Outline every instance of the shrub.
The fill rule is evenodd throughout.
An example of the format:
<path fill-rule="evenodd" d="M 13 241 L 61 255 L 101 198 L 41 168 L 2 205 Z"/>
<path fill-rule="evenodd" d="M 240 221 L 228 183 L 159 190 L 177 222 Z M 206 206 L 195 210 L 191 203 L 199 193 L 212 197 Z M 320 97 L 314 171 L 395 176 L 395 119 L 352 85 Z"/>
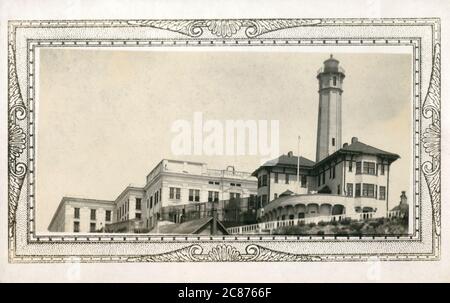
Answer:
<path fill-rule="evenodd" d="M 362 233 L 362 229 L 364 225 L 364 224 L 359 223 L 355 222 L 353 223 L 349 226 L 349 228 L 351 233 L 354 234 L 358 234 L 358 235 Z"/>
<path fill-rule="evenodd" d="M 369 225 L 375 229 L 380 226 L 383 225 L 383 221 L 379 219 L 375 219 L 377 220 L 374 220 L 370 222 L 369 221 Z"/>
<path fill-rule="evenodd" d="M 338 227 L 333 227 L 331 230 L 332 233 L 334 234 L 338 234 L 341 229 Z"/>
<path fill-rule="evenodd" d="M 323 235 L 326 233 L 322 230 L 321 230 L 317 232 L 317 235 Z"/>
<path fill-rule="evenodd" d="M 358 230 L 352 229 L 354 230 L 350 230 L 349 233 L 351 235 L 357 236 L 361 236 L 362 234 L 361 230 L 359 228 Z"/>
<path fill-rule="evenodd" d="M 305 226 L 301 226 L 295 225 L 297 226 L 290 226 L 278 228 L 273 231 L 273 234 L 276 235 L 303 235 L 307 234 L 307 228 L 303 227 Z"/>
<path fill-rule="evenodd" d="M 316 226 L 316 223 L 312 222 L 307 225 L 311 228 Z"/>
<path fill-rule="evenodd" d="M 339 230 L 335 233 L 338 235 L 348 235 L 348 232 L 345 230 Z"/>
<path fill-rule="evenodd" d="M 350 225 L 352 222 L 353 221 L 349 218 L 345 218 L 339 222 L 343 225 Z"/>
<path fill-rule="evenodd" d="M 334 221 L 329 222 L 332 224 L 330 225 L 336 226 L 340 223 L 336 220 Z"/>
<path fill-rule="evenodd" d="M 319 221 L 321 222 L 318 222 L 318 226 L 321 226 L 322 227 L 327 225 L 328 223 L 323 221 Z"/>

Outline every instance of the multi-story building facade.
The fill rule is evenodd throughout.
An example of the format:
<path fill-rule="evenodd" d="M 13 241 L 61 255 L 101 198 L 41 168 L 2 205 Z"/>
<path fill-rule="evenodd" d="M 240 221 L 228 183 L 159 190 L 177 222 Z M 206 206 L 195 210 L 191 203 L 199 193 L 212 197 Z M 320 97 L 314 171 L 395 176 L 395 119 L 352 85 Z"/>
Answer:
<path fill-rule="evenodd" d="M 178 223 L 184 220 L 183 205 L 189 205 L 200 208 L 211 209 L 205 203 L 243 198 L 256 197 L 257 193 L 257 180 L 251 174 L 246 172 L 236 171 L 234 167 L 230 166 L 223 170 L 209 169 L 205 163 L 173 160 L 164 159 L 148 174 L 145 187 L 129 186 L 113 201 L 74 198 L 64 197 L 61 202 L 49 226 L 49 231 L 62 232 L 88 232 L 103 231 L 116 232 L 129 231 L 143 232 L 153 230 L 159 221 L 169 221 Z M 181 211 L 171 211 L 171 209 L 178 209 Z M 217 203 L 217 208 L 222 204 Z"/>
<path fill-rule="evenodd" d="M 350 144 L 344 143 L 341 147 L 342 137 L 342 101 L 344 70 L 339 66 L 339 62 L 331 56 L 319 71 L 317 77 L 319 84 L 319 101 L 316 162 L 301 157 L 300 160 L 290 152 L 266 163 L 257 169 L 253 174 L 258 180 L 258 198 L 259 206 L 258 215 L 261 221 L 267 221 L 300 218 L 322 215 L 333 215 L 370 212 L 378 216 L 387 216 L 389 193 L 389 178 L 391 163 L 400 157 L 396 154 L 391 153 L 366 144 L 353 137 Z"/>
<path fill-rule="evenodd" d="M 233 223 L 247 221 L 252 216 L 252 211 L 256 208 L 255 217 L 262 221 L 268 221 L 301 218 L 323 215 L 335 215 L 361 213 L 370 213 L 380 217 L 388 215 L 389 191 L 389 177 L 392 163 L 400 157 L 396 154 L 387 152 L 364 143 L 353 137 L 350 144 L 342 143 L 342 103 L 344 71 L 337 60 L 331 56 L 317 74 L 319 89 L 318 124 L 315 162 L 306 158 L 294 156 L 292 152 L 267 162 L 252 173 L 240 172 L 231 166 L 223 170 L 208 169 L 205 163 L 164 159 L 147 175 L 145 187 L 128 187 L 113 201 L 106 201 L 83 199 L 63 198 L 59 207 L 49 227 L 51 231 L 83 232 L 100 230 L 115 231 L 150 231 L 163 221 L 178 223 L 197 216 L 192 214 L 211 216 L 216 204 L 223 209 L 221 218 Z M 230 216 L 232 203 L 216 203 L 220 201 L 235 201 L 241 198 L 248 198 L 246 204 L 239 204 L 245 211 Z M 256 199 L 256 207 L 252 204 Z"/>
<path fill-rule="evenodd" d="M 269 201 L 276 199 L 285 193 L 292 192 L 303 194 L 309 193 L 312 188 L 310 175 L 310 171 L 315 162 L 302 157 L 300 157 L 300 161 L 299 180 L 297 180 L 298 158 L 291 151 L 287 155 L 283 155 L 273 160 L 266 162 L 252 174 L 258 179 L 258 202 L 261 207 L 265 207 Z"/>
<path fill-rule="evenodd" d="M 107 224 L 113 223 L 113 215 L 115 208 L 115 201 L 89 199 L 69 197 L 64 197 L 60 203 L 53 217 L 48 229 L 53 232 L 78 232 L 82 233 L 91 232 L 101 232 Z"/>
<path fill-rule="evenodd" d="M 250 173 L 237 171 L 231 166 L 224 170 L 208 169 L 206 163 L 170 160 L 164 159 L 147 175 L 147 184 L 144 188 L 146 200 L 145 207 L 143 211 L 143 220 L 147 228 L 152 229 L 158 220 L 177 222 L 181 222 L 183 213 L 177 213 L 163 212 L 161 208 L 191 204 L 199 204 L 203 202 L 215 202 L 237 198 L 246 198 L 257 194 L 257 185 L 256 178 L 252 177 Z"/>

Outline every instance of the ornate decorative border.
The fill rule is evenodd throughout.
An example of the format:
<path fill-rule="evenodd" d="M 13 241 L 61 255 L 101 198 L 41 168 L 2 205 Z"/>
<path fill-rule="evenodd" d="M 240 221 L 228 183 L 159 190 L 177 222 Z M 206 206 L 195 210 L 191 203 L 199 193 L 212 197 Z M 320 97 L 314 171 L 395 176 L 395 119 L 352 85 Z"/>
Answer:
<path fill-rule="evenodd" d="M 441 85 L 440 78 L 441 77 L 440 70 L 441 64 L 440 55 L 440 44 L 438 43 L 434 46 L 433 61 L 433 65 L 429 88 L 424 103 L 422 113 L 424 118 L 431 119 L 431 124 L 425 131 L 422 136 L 421 141 L 426 152 L 432 159 L 423 163 L 422 168 L 431 196 L 433 211 L 434 230 L 436 235 L 440 235 L 441 221 L 440 213 L 441 205 L 441 169 L 440 165 L 441 161 L 441 141 L 440 106 L 440 89 Z"/>
<path fill-rule="evenodd" d="M 239 250 L 232 246 L 227 244 L 219 244 L 212 248 L 206 253 L 200 245 L 193 244 L 184 248 L 163 254 L 138 256 L 136 257 L 130 257 L 126 260 L 129 262 L 166 262 L 173 261 L 177 262 L 188 261 L 192 261 L 197 262 L 201 261 L 214 262 L 247 262 L 278 261 L 320 261 L 323 259 L 319 256 L 309 255 L 304 255 L 285 253 L 278 251 L 271 250 L 260 245 L 250 244 L 245 249 L 245 253 L 241 253 Z"/>
<path fill-rule="evenodd" d="M 148 27 L 170 31 L 194 38 L 207 37 L 227 39 L 236 36 L 245 37 L 251 39 L 279 30 L 305 26 L 336 26 L 340 25 L 351 26 L 381 26 L 385 25 L 396 26 L 421 25 L 431 26 L 433 37 L 433 62 L 432 73 L 428 90 L 422 109 L 423 118 L 430 120 L 430 125 L 420 137 L 420 141 L 426 153 L 431 157 L 431 161 L 424 162 L 421 168 L 430 192 L 433 212 L 433 224 L 434 236 L 433 254 L 425 258 L 417 259 L 438 259 L 440 254 L 440 205 L 441 201 L 440 192 L 441 181 L 440 176 L 440 134 L 440 21 L 436 19 L 227 19 L 225 20 L 148 20 L 48 21 L 12 21 L 9 28 L 8 73 L 8 186 L 8 230 L 10 263 L 18 260 L 15 253 L 16 221 L 17 209 L 25 178 L 30 168 L 22 161 L 27 144 L 28 130 L 24 128 L 21 122 L 28 118 L 29 109 L 25 105 L 20 89 L 17 73 L 16 56 L 16 29 L 22 27 L 124 27 L 128 26 L 139 27 Z M 328 259 L 318 255 L 301 255 L 272 250 L 257 244 L 249 244 L 242 253 L 230 244 L 218 244 L 205 253 L 203 247 L 198 244 L 193 244 L 186 247 L 166 253 L 153 255 L 130 256 L 125 259 L 126 262 L 211 261 L 323 261 Z"/>
<path fill-rule="evenodd" d="M 128 24 L 133 25 L 145 26 L 168 30 L 180 33 L 192 37 L 201 37 L 204 33 L 204 29 L 206 29 L 213 35 L 220 38 L 230 38 L 243 28 L 245 29 L 245 34 L 247 38 L 254 38 L 266 33 L 282 29 L 303 26 L 315 25 L 321 23 L 321 19 L 272 19 L 262 20 L 240 19 L 227 19 L 223 20 L 134 20 L 128 21 Z"/>
<path fill-rule="evenodd" d="M 17 206 L 25 175 L 27 171 L 27 165 L 24 163 L 17 160 L 23 152 L 26 146 L 26 135 L 24 130 L 17 122 L 23 120 L 27 117 L 27 109 L 24 104 L 19 85 L 16 68 L 14 44 L 9 44 L 8 60 L 8 96 L 9 100 L 8 107 L 8 190 L 8 234 L 9 238 L 14 237 Z"/>

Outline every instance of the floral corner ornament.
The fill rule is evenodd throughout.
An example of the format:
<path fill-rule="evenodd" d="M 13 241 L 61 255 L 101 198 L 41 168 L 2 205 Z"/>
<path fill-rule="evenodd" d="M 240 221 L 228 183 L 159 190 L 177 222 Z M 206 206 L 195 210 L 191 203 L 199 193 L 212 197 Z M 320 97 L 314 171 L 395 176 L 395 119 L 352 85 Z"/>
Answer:
<path fill-rule="evenodd" d="M 137 256 L 128 258 L 128 262 L 190 262 L 194 261 L 213 262 L 253 262 L 270 261 L 274 262 L 289 261 L 319 261 L 322 259 L 318 256 L 286 253 L 266 248 L 260 245 L 251 244 L 246 247 L 244 253 L 239 251 L 236 247 L 228 244 L 220 244 L 210 249 L 207 253 L 203 253 L 203 247 L 197 244 L 195 244 L 173 251 L 161 254 Z"/>
<path fill-rule="evenodd" d="M 430 192 L 433 214 L 435 225 L 435 233 L 440 236 L 441 220 L 440 216 L 441 198 L 441 171 L 440 167 L 441 157 L 441 147 L 440 102 L 440 80 L 441 76 L 440 69 L 441 64 L 440 55 L 440 44 L 436 44 L 434 49 L 432 73 L 431 75 L 429 88 L 425 99 L 422 111 L 424 117 L 431 120 L 430 125 L 425 129 L 421 139 L 425 152 L 431 157 L 431 161 L 427 161 L 423 163 L 422 168 L 428 188 Z"/>
<path fill-rule="evenodd" d="M 213 35 L 220 38 L 229 38 L 237 34 L 241 29 L 245 29 L 245 35 L 249 38 L 253 38 L 266 33 L 282 29 L 310 25 L 315 25 L 321 23 L 321 19 L 263 19 L 259 20 L 241 19 L 223 19 L 219 20 L 129 20 L 127 24 L 139 26 L 145 26 L 173 31 L 192 37 L 199 37 L 204 34 L 204 29 L 206 29 Z"/>

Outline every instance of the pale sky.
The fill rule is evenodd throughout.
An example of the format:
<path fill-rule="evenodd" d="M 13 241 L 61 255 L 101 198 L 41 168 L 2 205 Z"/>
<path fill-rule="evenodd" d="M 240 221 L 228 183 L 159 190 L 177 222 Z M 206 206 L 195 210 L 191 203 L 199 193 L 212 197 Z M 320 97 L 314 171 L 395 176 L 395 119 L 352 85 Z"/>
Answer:
<path fill-rule="evenodd" d="M 231 120 L 280 120 L 280 153 L 284 154 L 291 150 L 297 152 L 297 136 L 301 135 L 301 155 L 314 161 L 316 143 L 318 98 L 316 73 L 330 53 L 273 52 L 161 51 L 62 49 L 41 49 L 40 56 L 37 136 L 36 189 L 37 231 L 45 231 L 62 197 L 69 196 L 114 200 L 128 184 L 144 185 L 146 176 L 162 158 L 194 160 L 207 163 L 209 168 L 223 169 L 228 165 L 234 165 L 239 170 L 251 172 L 260 165 L 260 156 L 174 156 L 171 151 L 171 142 L 174 136 L 169 130 L 176 119 L 192 121 L 194 112 L 202 112 L 204 119 Z M 411 152 L 411 56 L 407 54 L 365 53 L 338 53 L 334 55 L 346 72 L 343 88 L 343 142 L 349 142 L 354 135 L 365 143 L 402 156 L 391 166 L 390 209 L 398 203 L 401 190 L 406 190 L 408 198 L 412 197 L 410 192 Z"/>

